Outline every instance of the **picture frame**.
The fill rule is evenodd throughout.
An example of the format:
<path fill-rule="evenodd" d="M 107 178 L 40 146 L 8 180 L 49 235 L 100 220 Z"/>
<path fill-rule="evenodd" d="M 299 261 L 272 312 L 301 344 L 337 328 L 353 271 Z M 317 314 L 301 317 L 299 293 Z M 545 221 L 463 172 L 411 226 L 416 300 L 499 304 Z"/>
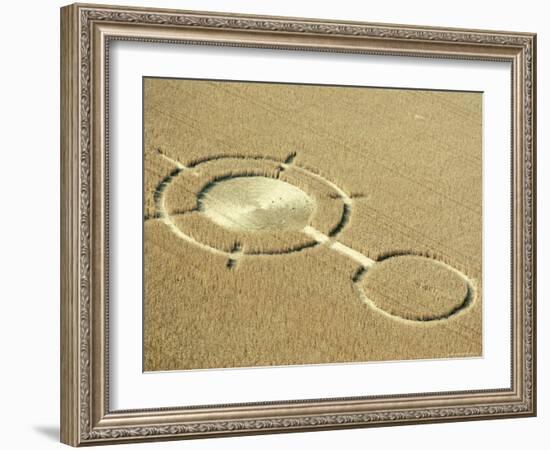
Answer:
<path fill-rule="evenodd" d="M 61 8 L 61 441 L 72 446 L 288 432 L 535 416 L 536 407 L 536 35 L 529 33 L 441 28 L 157 9 L 75 4 Z M 227 402 L 121 409 L 113 407 L 113 330 L 111 320 L 115 313 L 110 305 L 110 288 L 116 274 L 109 263 L 114 246 L 110 236 L 110 187 L 117 173 L 110 161 L 109 140 L 112 131 L 109 107 L 110 91 L 109 66 L 113 63 L 111 45 L 115 42 L 153 43 L 160 45 L 200 45 L 224 48 L 260 49 L 273 52 L 285 50 L 329 54 L 378 55 L 388 57 L 411 57 L 426 64 L 431 60 L 503 62 L 510 65 L 510 175 L 508 187 L 510 194 L 510 287 L 509 309 L 510 351 L 508 369 L 510 386 L 480 389 L 436 390 L 380 395 L 328 395 L 321 398 L 258 399 Z"/>

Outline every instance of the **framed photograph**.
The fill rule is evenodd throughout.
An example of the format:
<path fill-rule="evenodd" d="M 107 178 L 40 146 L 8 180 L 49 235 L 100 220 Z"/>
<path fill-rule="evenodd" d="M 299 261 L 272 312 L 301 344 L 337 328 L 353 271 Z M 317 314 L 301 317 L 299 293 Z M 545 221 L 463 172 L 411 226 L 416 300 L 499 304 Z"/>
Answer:
<path fill-rule="evenodd" d="M 535 256 L 536 35 L 529 33 L 459 29 L 74 4 L 61 9 L 61 163 L 62 167 L 61 440 L 68 445 L 83 445 L 530 416 L 536 415 Z"/>

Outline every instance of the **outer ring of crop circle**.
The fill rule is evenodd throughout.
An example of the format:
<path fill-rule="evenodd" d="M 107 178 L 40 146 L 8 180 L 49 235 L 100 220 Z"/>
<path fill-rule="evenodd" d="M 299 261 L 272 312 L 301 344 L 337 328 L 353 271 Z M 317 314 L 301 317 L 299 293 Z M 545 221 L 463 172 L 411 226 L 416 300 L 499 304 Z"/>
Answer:
<path fill-rule="evenodd" d="M 259 161 L 264 160 L 272 162 L 281 166 L 288 166 L 309 177 L 322 182 L 337 193 L 339 199 L 343 202 L 343 209 L 341 217 L 342 222 L 348 213 L 351 205 L 351 198 L 345 191 L 323 176 L 296 164 L 288 165 L 275 158 L 263 156 L 256 157 L 252 156 L 220 155 L 202 159 L 196 162 L 189 164 L 187 168 L 192 169 L 211 162 L 224 159 L 246 160 Z M 177 235 L 190 243 L 198 246 L 210 252 L 232 258 L 234 254 L 217 248 L 199 241 L 183 232 L 172 220 L 170 214 L 166 214 L 165 218 L 170 223 L 172 230 L 176 229 L 179 231 Z M 295 247 L 289 250 L 282 250 L 278 252 L 267 252 L 243 253 L 245 257 L 264 256 L 270 256 L 285 255 L 314 248 L 322 244 L 321 242 L 316 241 Z M 339 228 L 329 236 L 335 237 L 342 232 L 346 225 L 345 220 L 343 226 Z M 186 170 L 182 170 L 174 177 L 170 180 L 170 184 L 179 177 L 185 175 Z M 265 176 L 259 172 L 257 176 Z M 165 189 L 162 195 L 165 196 Z M 235 174 L 236 177 L 240 175 Z"/>

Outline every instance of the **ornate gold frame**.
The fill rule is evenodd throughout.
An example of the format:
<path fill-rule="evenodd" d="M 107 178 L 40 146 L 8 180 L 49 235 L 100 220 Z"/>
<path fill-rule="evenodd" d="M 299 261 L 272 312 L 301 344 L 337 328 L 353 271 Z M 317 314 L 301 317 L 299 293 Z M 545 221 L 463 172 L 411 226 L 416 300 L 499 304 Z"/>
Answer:
<path fill-rule="evenodd" d="M 74 446 L 151 440 L 319 430 L 327 429 L 528 416 L 536 414 L 535 257 L 535 136 L 535 67 L 536 38 L 534 34 L 302 19 L 74 4 L 61 9 L 61 234 L 61 441 Z M 416 394 L 382 397 L 335 399 L 152 410 L 110 411 L 108 395 L 108 300 L 106 296 L 108 243 L 106 234 L 108 199 L 106 195 L 108 150 L 108 112 L 106 108 L 107 82 L 106 65 L 109 55 L 109 42 L 117 40 L 199 43 L 217 45 L 447 58 L 508 61 L 512 63 L 512 163 L 512 384 L 509 389 Z"/>

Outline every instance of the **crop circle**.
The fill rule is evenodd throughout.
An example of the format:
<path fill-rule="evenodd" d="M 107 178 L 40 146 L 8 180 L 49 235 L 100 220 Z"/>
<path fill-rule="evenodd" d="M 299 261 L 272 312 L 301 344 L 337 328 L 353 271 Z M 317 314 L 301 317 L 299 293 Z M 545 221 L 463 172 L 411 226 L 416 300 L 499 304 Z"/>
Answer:
<path fill-rule="evenodd" d="M 286 182 L 276 179 L 260 176 L 241 176 L 228 178 L 210 184 L 198 195 L 199 208 L 207 217 L 215 223 L 230 230 L 240 232 L 254 232 L 288 230 L 301 230 L 308 225 L 311 216 L 315 208 L 315 201 L 300 189 Z"/>
<path fill-rule="evenodd" d="M 364 294 L 372 305 L 392 316 L 404 319 L 421 322 L 425 321 L 442 320 L 453 316 L 470 304 L 472 296 L 470 284 L 464 275 L 440 261 L 425 257 L 413 255 L 403 255 L 391 257 L 375 263 L 366 273 L 362 280 L 361 284 Z"/>

